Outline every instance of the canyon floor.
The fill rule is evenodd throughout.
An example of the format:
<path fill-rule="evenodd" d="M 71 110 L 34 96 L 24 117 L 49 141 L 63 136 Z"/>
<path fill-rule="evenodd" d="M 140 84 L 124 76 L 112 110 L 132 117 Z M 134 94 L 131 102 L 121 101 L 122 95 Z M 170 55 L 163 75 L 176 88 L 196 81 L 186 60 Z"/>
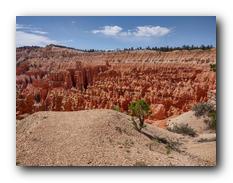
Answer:
<path fill-rule="evenodd" d="M 103 109 L 97 109 L 93 110 L 87 110 L 71 112 L 37 112 L 21 120 L 17 120 L 16 139 L 16 164 L 20 166 L 216 166 L 216 138 L 215 133 L 208 131 L 199 131 L 198 136 L 196 137 L 185 136 L 171 132 L 165 129 L 159 128 L 154 125 L 147 124 L 144 131 L 166 139 L 174 144 L 178 144 L 177 148 L 172 148 L 166 144 L 157 139 L 150 138 L 146 135 L 137 131 L 132 123 L 131 116 L 113 110 Z"/>

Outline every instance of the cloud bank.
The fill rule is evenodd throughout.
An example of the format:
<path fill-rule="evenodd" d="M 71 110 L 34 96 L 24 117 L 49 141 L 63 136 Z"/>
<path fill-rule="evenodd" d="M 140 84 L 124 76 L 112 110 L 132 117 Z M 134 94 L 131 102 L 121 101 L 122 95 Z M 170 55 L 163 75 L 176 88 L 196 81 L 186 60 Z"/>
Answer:
<path fill-rule="evenodd" d="M 25 46 L 45 46 L 49 44 L 55 44 L 59 43 L 55 40 L 50 39 L 47 35 L 48 33 L 49 32 L 41 31 L 41 29 L 33 27 L 29 25 L 16 24 L 16 47 Z"/>
<path fill-rule="evenodd" d="M 49 44 L 57 44 L 58 42 L 54 40 L 52 40 L 46 36 L 34 34 L 33 33 L 29 33 L 22 31 L 16 31 L 16 45 L 17 47 L 26 46 L 45 46 Z"/>
<path fill-rule="evenodd" d="M 146 38 L 153 37 L 161 37 L 166 35 L 170 33 L 171 31 L 171 29 L 166 27 L 156 26 L 150 26 L 152 25 L 144 26 L 138 26 L 133 30 L 129 30 L 123 31 L 123 28 L 119 26 L 115 25 L 116 26 L 110 26 L 106 25 L 106 26 L 99 28 L 101 29 L 93 30 L 92 33 L 95 34 L 101 34 L 106 36 L 119 37 L 130 37 L 128 36 L 135 37 L 148 37 Z"/>

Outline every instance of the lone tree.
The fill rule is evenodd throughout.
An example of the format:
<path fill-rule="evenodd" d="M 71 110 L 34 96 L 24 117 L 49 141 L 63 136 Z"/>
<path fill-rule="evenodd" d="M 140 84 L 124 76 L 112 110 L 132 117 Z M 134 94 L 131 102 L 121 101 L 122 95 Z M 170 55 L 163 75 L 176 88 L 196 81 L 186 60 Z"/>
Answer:
<path fill-rule="evenodd" d="M 145 117 L 149 114 L 150 110 L 149 104 L 148 104 L 143 100 L 142 99 L 134 102 L 131 102 L 129 106 L 129 110 L 130 110 L 133 117 L 132 117 L 132 119 L 136 128 L 140 131 L 143 127 L 144 125 L 144 121 Z M 134 118 L 134 116 L 138 117 L 139 121 L 139 128 L 138 126 L 134 119 L 133 116 Z"/>

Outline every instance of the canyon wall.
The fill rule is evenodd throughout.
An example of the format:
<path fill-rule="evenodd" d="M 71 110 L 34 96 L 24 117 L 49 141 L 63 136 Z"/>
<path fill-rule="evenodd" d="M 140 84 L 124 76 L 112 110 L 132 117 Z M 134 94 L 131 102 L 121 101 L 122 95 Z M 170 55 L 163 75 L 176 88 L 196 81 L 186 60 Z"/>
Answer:
<path fill-rule="evenodd" d="M 142 51 L 96 52 L 89 53 L 76 50 L 52 46 L 48 46 L 44 48 L 17 48 L 16 53 L 16 117 L 21 119 L 24 114 L 30 114 L 36 111 L 44 110 L 59 111 L 71 111 L 100 108 L 111 109 L 118 106 L 122 112 L 127 112 L 129 103 L 132 101 L 143 98 L 150 104 L 152 112 L 148 119 L 157 120 L 162 119 L 185 112 L 191 109 L 195 103 L 208 101 L 211 93 L 215 93 L 216 87 L 216 73 L 210 70 L 210 64 L 216 63 L 216 50 L 184 50 L 168 52 L 150 51 Z"/>

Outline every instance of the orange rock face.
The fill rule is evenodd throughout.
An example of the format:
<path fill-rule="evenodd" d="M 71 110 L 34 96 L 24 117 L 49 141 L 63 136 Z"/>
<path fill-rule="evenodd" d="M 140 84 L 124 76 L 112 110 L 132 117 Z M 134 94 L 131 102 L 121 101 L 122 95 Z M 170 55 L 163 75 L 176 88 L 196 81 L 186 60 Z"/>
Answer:
<path fill-rule="evenodd" d="M 152 114 L 150 116 L 151 119 L 158 119 L 158 120 L 166 118 L 167 114 L 166 116 L 166 110 L 164 105 L 162 104 L 153 104 L 149 107 L 151 107 L 151 112 Z"/>
<path fill-rule="evenodd" d="M 17 65 L 16 68 L 16 112 L 17 118 L 26 113 L 32 113 L 39 110 L 64 111 L 72 111 L 88 109 L 103 108 L 110 109 L 117 105 L 122 112 L 127 112 L 129 103 L 132 101 L 143 98 L 150 104 L 152 113 L 149 117 L 150 120 L 161 120 L 173 115 L 188 111 L 195 103 L 207 101 L 210 92 L 216 90 L 216 74 L 210 70 L 210 64 L 216 62 L 216 49 L 204 51 L 199 50 L 187 51 L 178 51 L 166 52 L 148 51 L 102 52 L 86 53 L 75 50 L 55 47 L 46 47 L 44 48 L 21 48 L 16 50 Z"/>

